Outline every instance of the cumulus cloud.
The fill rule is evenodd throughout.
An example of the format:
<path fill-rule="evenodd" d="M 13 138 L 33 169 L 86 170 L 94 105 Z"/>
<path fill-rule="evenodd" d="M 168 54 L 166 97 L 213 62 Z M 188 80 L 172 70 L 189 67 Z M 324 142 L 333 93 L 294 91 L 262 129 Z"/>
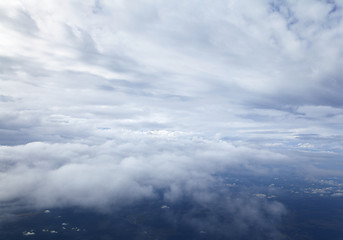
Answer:
<path fill-rule="evenodd" d="M 176 200 L 183 196 L 208 192 L 210 187 L 219 180 L 213 176 L 217 173 L 224 172 L 228 167 L 239 164 L 251 165 L 253 161 L 283 161 L 285 157 L 280 154 L 243 147 L 237 147 L 227 142 L 173 137 L 167 139 L 151 135 L 132 133 L 127 139 L 119 138 L 94 145 L 70 143 L 57 143 L 53 144 L 38 142 L 15 146 L 2 146 L 0 150 L 2 168 L 1 179 L 1 188 L 5 190 L 1 197 L 1 201 L 12 201 L 18 199 L 24 199 L 27 203 L 41 207 L 72 205 L 81 205 L 89 207 L 106 206 L 126 203 L 132 200 L 146 198 L 154 198 L 158 190 L 165 191 L 165 200 Z M 251 155 L 255 155 L 252 160 Z"/>
<path fill-rule="evenodd" d="M 4 204 L 0 210 L 6 220 L 11 219 L 9 213 L 29 209 L 40 209 L 75 206 L 106 212 L 116 210 L 142 200 L 161 200 L 175 205 L 181 203 L 190 202 L 191 206 L 187 211 L 181 212 L 171 209 L 165 217 L 171 223 L 183 224 L 197 230 L 204 230 L 211 234 L 227 236 L 240 236 L 248 230 L 257 236 L 268 236 L 276 239 L 280 234 L 275 226 L 285 213 L 285 209 L 281 203 L 252 200 L 242 193 L 239 198 L 231 196 L 222 183 L 222 179 L 218 174 L 227 175 L 230 168 L 235 168 L 236 172 L 245 167 L 261 175 L 261 169 L 255 169 L 256 161 L 281 163 L 287 158 L 280 154 L 268 151 L 235 146 L 227 142 L 219 140 L 208 140 L 186 136 L 182 134 L 163 132 L 141 133 L 131 132 L 125 138 L 123 134 L 115 139 L 92 145 L 77 143 L 53 143 L 33 142 L 25 145 L 9 146 L 1 146 L 0 151 L 2 170 L 0 174 L 0 187 L 3 191 L 0 200 Z M 199 210 L 212 213 L 208 216 L 198 217 Z M 229 218 L 222 223 L 222 214 Z M 270 168 L 265 168 L 263 173 L 270 172 Z"/>

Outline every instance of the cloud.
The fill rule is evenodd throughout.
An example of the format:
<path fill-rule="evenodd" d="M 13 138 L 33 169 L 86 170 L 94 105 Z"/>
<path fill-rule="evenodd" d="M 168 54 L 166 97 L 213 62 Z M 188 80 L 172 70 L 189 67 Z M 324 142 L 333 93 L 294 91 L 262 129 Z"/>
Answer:
<path fill-rule="evenodd" d="M 245 172 L 260 174 L 296 172 L 308 176 L 337 175 L 342 166 L 340 162 L 342 155 L 342 66 L 342 6 L 337 2 L 319 1 L 300 3 L 293 1 L 199 1 L 176 2 L 154 1 L 133 2 L 123 1 L 18 1 L 0 3 L 0 29 L 3 35 L 0 41 L 0 121 L 1 187 L 6 190 L 0 201 L 18 201 L 36 207 L 67 205 L 98 206 L 118 205 L 156 196 L 156 191 L 163 189 L 165 199 L 176 201 L 186 195 L 199 199 L 213 199 L 209 189 L 216 183 L 216 173 Z"/>
<path fill-rule="evenodd" d="M 169 221 L 186 226 L 191 226 L 201 234 L 218 236 L 228 238 L 248 238 L 252 236 L 257 239 L 285 239 L 285 236 L 280 232 L 276 226 L 279 224 L 286 211 L 283 205 L 277 202 L 268 203 L 257 199 L 248 199 L 245 195 L 237 199 L 223 198 L 220 196 L 221 199 L 212 199 L 211 204 L 196 203 L 191 205 L 191 209 L 184 212 L 180 211 L 174 211 L 168 209 L 167 214 Z"/>
<path fill-rule="evenodd" d="M 233 165 L 240 164 L 250 165 L 251 154 L 255 153 L 254 161 L 281 161 L 285 158 L 281 154 L 240 147 L 236 147 L 226 142 L 218 141 L 209 141 L 202 139 L 192 139 L 173 136 L 166 138 L 153 135 L 139 134 L 132 132 L 127 139 L 118 138 L 95 145 L 63 143 L 52 144 L 37 142 L 9 147 L 4 146 L 0 148 L 2 171 L 2 189 L 7 190 L 1 197 L 1 201 L 12 201 L 16 199 L 22 199 L 26 202 L 41 207 L 49 207 L 59 205 L 79 205 L 95 207 L 105 205 L 114 205 L 146 197 L 153 198 L 158 190 L 165 190 L 166 199 L 174 200 L 185 195 L 191 195 L 195 192 L 205 192 L 217 181 L 214 175 Z"/>
<path fill-rule="evenodd" d="M 335 193 L 330 196 L 337 197 L 342 197 L 343 195 L 343 193 Z"/>
<path fill-rule="evenodd" d="M 285 157 L 279 154 L 262 150 L 234 146 L 228 142 L 190 137 L 182 133 L 177 133 L 162 131 L 144 133 L 130 132 L 114 139 L 97 144 L 57 143 L 52 144 L 40 142 L 33 142 L 25 145 L 9 146 L 0 147 L 1 164 L 2 168 L 0 186 L 5 193 L 1 195 L 0 202 L 10 203 L 11 209 L 6 205 L 0 209 L 2 213 L 7 214 L 25 209 L 41 209 L 67 207 L 73 206 L 86 208 L 103 212 L 111 212 L 144 200 L 161 200 L 173 206 L 186 203 L 191 204 L 190 209 L 180 212 L 172 207 L 166 216 L 167 222 L 187 225 L 197 231 L 203 230 L 211 234 L 227 236 L 240 236 L 248 230 L 257 235 L 266 236 L 277 239 L 280 235 L 275 224 L 281 220 L 281 216 L 286 212 L 282 204 L 275 202 L 267 202 L 258 199 L 252 200 L 243 192 L 237 199 L 220 183 L 224 180 L 217 174 L 228 175 L 227 171 L 236 166 L 235 174 L 245 168 L 249 168 L 259 174 L 261 170 L 253 170 L 257 160 L 263 163 L 272 161 L 276 164 L 284 161 Z M 198 216 L 199 212 L 205 211 L 210 214 L 206 217 Z M 228 219 L 224 222 L 220 221 L 222 214 L 227 215 Z M 7 221 L 11 216 L 4 215 Z M 265 172 L 271 171 L 267 168 Z"/>

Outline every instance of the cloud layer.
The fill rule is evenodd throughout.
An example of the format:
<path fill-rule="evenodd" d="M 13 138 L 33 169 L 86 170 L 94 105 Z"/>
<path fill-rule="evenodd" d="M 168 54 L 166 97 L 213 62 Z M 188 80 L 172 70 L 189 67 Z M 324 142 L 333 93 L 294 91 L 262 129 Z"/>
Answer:
<path fill-rule="evenodd" d="M 15 201 L 38 207 L 77 205 L 88 207 L 117 205 L 145 198 L 155 198 L 157 190 L 163 190 L 165 200 L 174 201 L 185 195 L 201 201 L 218 197 L 209 190 L 218 180 L 214 175 L 221 173 L 249 171 L 253 174 L 281 173 L 289 170 L 310 176 L 339 174 L 342 169 L 342 145 L 343 97 L 342 65 L 343 5 L 333 1 L 206 1 L 86 1 L 21 1 L 0 2 L 0 167 L 0 200 L 4 203 Z"/>

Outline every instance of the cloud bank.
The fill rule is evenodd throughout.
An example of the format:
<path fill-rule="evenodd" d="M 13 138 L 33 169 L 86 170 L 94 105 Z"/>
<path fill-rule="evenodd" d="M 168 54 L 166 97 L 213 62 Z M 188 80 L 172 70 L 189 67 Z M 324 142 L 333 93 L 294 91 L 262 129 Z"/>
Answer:
<path fill-rule="evenodd" d="M 1 147 L 0 152 L 2 161 L 1 188 L 4 192 L 0 200 L 5 201 L 16 199 L 23 199 L 28 203 L 42 207 L 72 205 L 79 205 L 87 207 L 112 206 L 143 198 L 152 198 L 157 197 L 157 190 L 164 190 L 164 200 L 172 201 L 180 199 L 186 195 L 191 197 L 195 194 L 211 199 L 210 189 L 218 180 L 214 175 L 223 172 L 231 166 L 242 164 L 246 167 L 253 166 L 253 161 L 259 161 L 267 163 L 272 161 L 283 162 L 285 157 L 280 154 L 235 146 L 231 144 L 220 140 L 211 142 L 203 139 L 172 137 L 165 138 L 155 134 L 137 133 L 132 132 L 125 138 L 119 138 L 94 145 L 75 143 L 58 143 L 52 144 L 40 142 L 35 142 L 24 145 Z M 271 171 L 265 168 L 265 172 Z"/>

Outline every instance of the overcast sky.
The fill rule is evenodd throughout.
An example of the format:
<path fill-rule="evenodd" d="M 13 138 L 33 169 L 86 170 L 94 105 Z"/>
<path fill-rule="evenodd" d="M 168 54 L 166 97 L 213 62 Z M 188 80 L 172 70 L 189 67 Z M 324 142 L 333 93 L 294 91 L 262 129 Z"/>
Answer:
<path fill-rule="evenodd" d="M 166 189 L 165 199 L 173 200 L 186 193 L 204 202 L 211 198 L 208 190 L 215 180 L 214 173 L 229 171 L 249 171 L 253 174 L 283 173 L 287 169 L 310 177 L 336 175 L 342 171 L 343 129 L 343 69 L 343 2 L 318 0 L 260 1 L 250 0 L 126 1 L 62 0 L 50 1 L 12 0 L 0 2 L 0 190 L 0 201 L 4 202 L 21 199 L 25 202 L 40 207 L 49 207 L 67 204 L 89 206 L 127 202 L 154 196 L 156 189 Z"/>

